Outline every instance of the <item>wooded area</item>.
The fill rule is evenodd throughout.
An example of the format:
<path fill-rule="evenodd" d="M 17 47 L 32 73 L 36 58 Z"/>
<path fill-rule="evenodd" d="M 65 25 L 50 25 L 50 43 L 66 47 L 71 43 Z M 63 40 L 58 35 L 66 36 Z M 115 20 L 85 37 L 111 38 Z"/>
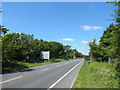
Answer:
<path fill-rule="evenodd" d="M 82 57 L 83 55 L 75 49 L 71 49 L 71 46 L 67 45 L 66 46 L 61 43 L 53 41 L 54 42 L 51 42 L 45 41 L 41 39 L 39 40 L 34 38 L 34 35 L 27 34 L 21 33 L 13 33 L 7 34 L 8 29 L 2 26 L 1 25 L 2 31 L 1 39 L 2 47 L 2 59 L 3 67 L 7 65 L 7 63 L 10 63 L 15 61 L 19 61 L 33 63 L 38 62 L 42 62 L 44 61 L 40 59 L 40 52 L 43 51 L 50 51 L 50 58 L 53 59 L 58 58 L 62 59 L 66 59 L 73 58 L 75 55 L 76 59 L 78 57 Z"/>
<path fill-rule="evenodd" d="M 90 49 L 90 54 L 89 52 L 91 59 L 91 60 L 101 62 L 102 60 L 102 62 L 106 61 L 111 63 L 115 66 L 117 73 L 116 75 L 119 77 L 120 77 L 120 1 L 118 2 L 108 2 L 110 3 L 114 3 L 115 5 L 114 14 L 111 16 L 115 17 L 113 19 L 109 19 L 109 20 L 113 20 L 113 23 L 109 25 L 109 26 L 104 32 L 101 38 L 100 39 L 99 43 L 98 44 L 96 39 L 92 40 L 94 41 L 89 43 Z"/>

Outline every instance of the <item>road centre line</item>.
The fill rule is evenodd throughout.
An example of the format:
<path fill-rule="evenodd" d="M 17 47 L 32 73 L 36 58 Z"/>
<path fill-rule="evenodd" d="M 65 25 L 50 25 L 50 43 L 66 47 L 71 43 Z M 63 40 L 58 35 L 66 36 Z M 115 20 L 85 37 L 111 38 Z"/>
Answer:
<path fill-rule="evenodd" d="M 60 65 L 55 66 L 58 67 L 62 65 Z"/>
<path fill-rule="evenodd" d="M 56 65 L 57 64 L 61 64 L 65 62 L 66 61 L 62 62 L 50 64 L 39 66 L 28 68 L 29 69 L 34 69 L 43 67 Z"/>
<path fill-rule="evenodd" d="M 44 71 L 51 69 L 49 68 L 47 68 L 45 69 L 41 70 Z"/>
<path fill-rule="evenodd" d="M 50 90 L 52 88 L 59 82 L 72 71 L 79 65 L 82 61 L 76 65 L 70 70 L 60 78 L 53 84 L 46 90 Z"/>
<path fill-rule="evenodd" d="M 0 81 L 0 85 L 1 83 L 5 83 L 10 81 L 18 79 L 23 77 L 24 76 L 21 76 L 11 79 L 1 82 Z"/>

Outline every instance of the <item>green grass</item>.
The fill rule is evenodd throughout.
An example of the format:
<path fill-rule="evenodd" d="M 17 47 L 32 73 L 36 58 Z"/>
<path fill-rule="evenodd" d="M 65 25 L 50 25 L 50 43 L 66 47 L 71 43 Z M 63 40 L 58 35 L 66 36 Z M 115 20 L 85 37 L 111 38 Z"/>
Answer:
<path fill-rule="evenodd" d="M 111 64 L 104 62 L 93 62 L 87 63 L 89 62 L 84 62 L 83 66 L 80 71 L 75 82 L 73 86 L 73 90 L 76 88 L 118 88 L 118 78 L 117 80 L 115 73 L 116 75 L 116 72 L 114 68 Z"/>
<path fill-rule="evenodd" d="M 44 65 L 48 64 L 52 64 L 54 62 L 48 62 L 36 63 L 32 63 L 22 62 L 18 62 L 18 64 L 23 65 L 27 67 L 32 67 Z"/>
<path fill-rule="evenodd" d="M 3 68 L 2 66 L 2 73 L 6 73 L 9 72 L 23 69 L 31 67 L 41 66 L 42 65 L 51 64 L 59 62 L 68 61 L 68 60 L 64 59 L 52 59 L 51 61 L 47 61 L 39 63 L 34 63 L 20 62 L 7 62 L 3 64 L 5 64 Z M 74 60 L 72 59 L 68 59 L 70 60 Z"/>

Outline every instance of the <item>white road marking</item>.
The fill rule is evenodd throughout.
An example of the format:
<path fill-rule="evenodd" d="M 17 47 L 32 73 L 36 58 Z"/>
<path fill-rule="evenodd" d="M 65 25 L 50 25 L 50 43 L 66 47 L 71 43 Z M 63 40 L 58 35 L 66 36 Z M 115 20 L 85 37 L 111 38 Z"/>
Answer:
<path fill-rule="evenodd" d="M 71 89 L 77 77 L 80 70 L 78 70 L 78 71 L 70 87 Z M 81 68 L 83 64 L 83 62 L 80 68 L 81 70 Z"/>
<path fill-rule="evenodd" d="M 55 66 L 58 67 L 62 65 L 60 65 Z"/>
<path fill-rule="evenodd" d="M 51 69 L 49 68 L 47 68 L 45 69 L 41 70 L 44 71 Z"/>
<path fill-rule="evenodd" d="M 18 79 L 23 77 L 24 76 L 21 76 L 11 79 L 1 82 L 0 81 L 0 85 L 1 83 L 5 83 L 10 81 Z"/>
<path fill-rule="evenodd" d="M 58 64 L 60 63 L 56 63 L 54 64 Z"/>
<path fill-rule="evenodd" d="M 60 64 L 58 63 L 52 63 L 54 64 L 50 64 L 39 66 L 28 68 L 29 69 L 34 69 L 43 67 L 50 66 L 57 64 Z"/>
<path fill-rule="evenodd" d="M 72 71 L 79 65 L 82 61 L 79 63 L 70 70 L 59 79 L 46 90 L 50 90 L 52 88 L 59 82 Z"/>
<path fill-rule="evenodd" d="M 67 64 L 69 63 L 64 63 Z"/>

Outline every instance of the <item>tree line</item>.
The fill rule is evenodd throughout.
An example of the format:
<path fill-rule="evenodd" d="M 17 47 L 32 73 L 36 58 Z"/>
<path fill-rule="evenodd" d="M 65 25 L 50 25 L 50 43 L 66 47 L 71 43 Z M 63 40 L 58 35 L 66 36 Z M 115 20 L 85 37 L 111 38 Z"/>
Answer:
<path fill-rule="evenodd" d="M 63 45 L 63 44 L 58 42 L 52 41 L 51 42 L 45 41 L 41 39 L 39 40 L 40 39 L 36 39 L 35 40 L 34 35 L 27 34 L 23 33 L 11 33 L 7 34 L 8 29 L 2 26 L 1 27 L 2 31 L 1 35 L 2 51 L 2 61 L 3 65 L 7 63 L 7 62 L 11 62 L 9 63 L 16 61 L 28 62 L 32 63 L 37 62 L 43 62 L 42 58 L 41 60 L 40 57 L 40 52 L 43 51 L 50 51 L 50 58 L 53 59 L 59 58 L 62 59 L 69 59 L 75 57 L 73 56 L 78 57 L 83 57 L 82 53 L 79 52 L 75 49 L 71 49 L 71 46 L 67 45 Z"/>
<path fill-rule="evenodd" d="M 116 68 L 117 71 L 120 72 L 120 0 L 119 2 L 115 1 L 116 2 L 108 2 L 110 3 L 114 3 L 115 5 L 114 14 L 111 16 L 115 17 L 113 19 L 109 19 L 109 20 L 113 20 L 114 22 L 107 27 L 107 28 L 104 32 L 101 38 L 100 39 L 99 43 L 98 44 L 96 39 L 92 40 L 94 41 L 89 43 L 90 49 L 90 54 L 89 52 L 91 59 L 91 60 L 96 61 L 107 61 L 111 60 L 114 64 Z"/>

